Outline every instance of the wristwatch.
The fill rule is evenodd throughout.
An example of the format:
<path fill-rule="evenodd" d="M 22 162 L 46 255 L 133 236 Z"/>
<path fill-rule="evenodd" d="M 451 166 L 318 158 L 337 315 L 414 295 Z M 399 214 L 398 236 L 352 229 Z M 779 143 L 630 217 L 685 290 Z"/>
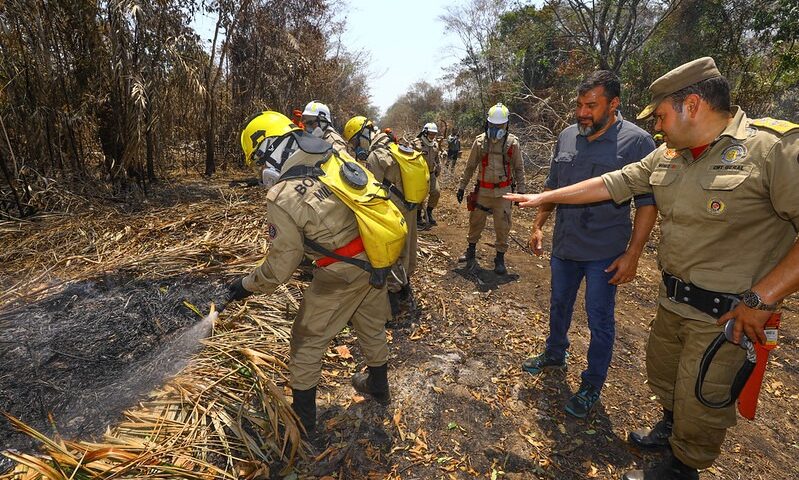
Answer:
<path fill-rule="evenodd" d="M 741 300 L 744 305 L 752 309 L 768 311 L 776 311 L 778 308 L 779 302 L 773 304 L 769 304 L 763 303 L 761 297 L 757 293 L 750 289 L 747 289 L 741 296 Z"/>

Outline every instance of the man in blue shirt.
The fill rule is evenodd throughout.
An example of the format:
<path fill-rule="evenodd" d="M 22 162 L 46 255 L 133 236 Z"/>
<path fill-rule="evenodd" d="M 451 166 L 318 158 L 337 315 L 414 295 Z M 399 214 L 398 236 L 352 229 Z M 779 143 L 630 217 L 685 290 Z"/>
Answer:
<path fill-rule="evenodd" d="M 568 346 L 568 331 L 578 290 L 584 277 L 586 282 L 585 304 L 591 336 L 588 351 L 588 367 L 582 374 L 581 385 L 565 406 L 566 412 L 581 419 L 587 416 L 599 398 L 609 368 L 615 336 L 615 297 L 617 285 L 631 281 L 635 277 L 639 258 L 657 217 L 657 211 L 651 194 L 635 197 L 636 208 L 631 237 L 630 202 L 620 205 L 607 201 L 584 205 L 558 204 L 554 231 L 551 265 L 550 331 L 544 352 L 523 362 L 523 369 L 533 375 L 550 368 L 565 368 Z M 643 158 L 656 147 L 652 139 L 646 132 L 624 119 L 617 110 L 620 102 L 620 82 L 612 72 L 596 70 L 579 86 L 575 109 L 577 123 L 568 127 L 559 135 L 544 190 L 550 190 L 566 186 L 613 171 Z M 547 203 L 538 208 L 529 245 L 538 256 L 543 253 L 543 226 L 556 205 Z"/>

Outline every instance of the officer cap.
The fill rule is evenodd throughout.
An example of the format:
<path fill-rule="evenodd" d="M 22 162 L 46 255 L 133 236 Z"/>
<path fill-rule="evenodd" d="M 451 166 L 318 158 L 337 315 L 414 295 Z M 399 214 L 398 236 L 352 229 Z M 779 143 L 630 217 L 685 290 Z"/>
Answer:
<path fill-rule="evenodd" d="M 651 116 L 659 104 L 668 96 L 682 89 L 707 79 L 720 77 L 721 75 L 712 57 L 703 57 L 682 65 L 670 71 L 653 82 L 649 88 L 652 98 L 651 102 L 638 114 L 637 119 L 642 120 Z"/>

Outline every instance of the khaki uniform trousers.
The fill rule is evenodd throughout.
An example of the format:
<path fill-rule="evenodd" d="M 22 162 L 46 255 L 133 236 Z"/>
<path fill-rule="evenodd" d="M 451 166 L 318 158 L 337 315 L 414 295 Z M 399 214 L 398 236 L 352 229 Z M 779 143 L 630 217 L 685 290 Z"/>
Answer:
<path fill-rule="evenodd" d="M 674 411 L 673 431 L 670 441 L 674 455 L 686 465 L 700 469 L 710 467 L 718 456 L 728 428 L 737 424 L 735 404 L 722 409 L 712 409 L 701 404 L 695 396 L 695 385 L 702 356 L 707 348 L 723 329 L 713 323 L 685 318 L 659 306 L 651 330 L 647 346 L 646 361 L 649 387 L 658 397 L 664 408 Z M 705 379 L 703 394 L 710 401 L 718 402 L 729 397 L 732 381 L 745 360 L 745 351 L 736 345 L 727 342 L 717 353 Z"/>
<path fill-rule="evenodd" d="M 317 269 L 314 278 L 304 293 L 304 298 L 298 314 L 293 324 L 290 345 L 290 357 L 289 368 L 291 389 L 306 390 L 317 385 L 320 379 L 322 359 L 327 350 L 332 339 L 351 321 L 364 354 L 368 366 L 381 366 L 388 361 L 388 351 L 385 324 L 390 318 L 390 310 L 386 289 L 375 289 L 369 283 L 369 274 L 365 272 L 349 285 L 337 278 Z"/>
<path fill-rule="evenodd" d="M 478 193 L 477 201 L 478 205 L 469 215 L 469 230 L 467 238 L 467 242 L 476 244 L 479 240 L 486 224 L 488 212 L 481 207 L 489 208 L 493 216 L 494 226 L 496 237 L 495 247 L 497 252 L 506 252 L 508 248 L 508 239 L 511 226 L 511 214 L 512 202 L 499 197 L 488 196 L 483 194 L 483 188 Z"/>
<path fill-rule="evenodd" d="M 431 170 L 430 174 L 429 191 L 428 196 L 426 202 L 426 208 L 435 209 L 438 205 L 441 194 L 436 175 Z M 422 208 L 421 204 L 419 208 Z"/>
<path fill-rule="evenodd" d="M 391 274 L 387 280 L 387 287 L 389 292 L 399 292 L 402 286 L 409 284 L 417 264 L 417 210 L 415 209 L 406 212 L 403 208 L 403 213 L 408 229 L 405 246 L 397 262 L 392 268 Z"/>

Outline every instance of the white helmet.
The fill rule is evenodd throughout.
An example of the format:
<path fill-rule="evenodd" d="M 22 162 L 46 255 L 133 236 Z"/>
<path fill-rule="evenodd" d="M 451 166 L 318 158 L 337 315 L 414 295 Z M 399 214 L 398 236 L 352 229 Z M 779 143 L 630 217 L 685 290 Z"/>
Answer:
<path fill-rule="evenodd" d="M 507 107 L 501 103 L 498 103 L 489 109 L 487 119 L 489 123 L 496 125 L 500 125 L 508 123 L 509 117 L 509 111 Z"/>
<path fill-rule="evenodd" d="M 331 121 L 331 117 L 330 110 L 328 106 L 318 101 L 315 100 L 310 102 L 306 105 L 302 115 L 312 117 L 323 117 L 323 119 L 329 123 Z"/>
<path fill-rule="evenodd" d="M 423 132 L 427 132 L 438 133 L 438 129 L 436 124 L 432 122 L 430 122 L 425 124 L 422 130 Z"/>

